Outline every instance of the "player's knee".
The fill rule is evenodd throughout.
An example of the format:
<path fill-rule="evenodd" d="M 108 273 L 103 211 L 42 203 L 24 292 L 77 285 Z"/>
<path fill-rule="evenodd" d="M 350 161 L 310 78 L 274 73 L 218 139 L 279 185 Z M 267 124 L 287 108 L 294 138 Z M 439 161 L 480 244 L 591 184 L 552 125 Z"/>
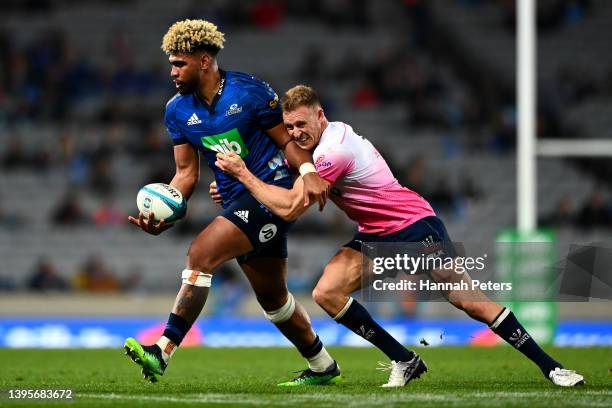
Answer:
<path fill-rule="evenodd" d="M 466 300 L 457 300 L 459 301 L 452 302 L 454 306 L 463 311 L 467 314 L 472 317 L 477 318 L 485 314 L 486 310 L 486 305 L 481 302 L 477 302 Z"/>
<path fill-rule="evenodd" d="M 316 286 L 312 292 L 312 297 L 315 302 L 324 309 L 331 304 L 332 304 L 336 295 L 333 291 L 327 288 L 320 286 Z"/>
<path fill-rule="evenodd" d="M 277 302 L 275 306 L 269 306 L 274 303 L 262 303 L 262 301 L 258 299 L 263 309 L 265 316 L 273 323 L 277 324 L 285 322 L 291 318 L 295 311 L 296 304 L 293 295 L 289 292 L 287 292 L 287 299 L 279 308 Z"/>
<path fill-rule="evenodd" d="M 192 243 L 188 251 L 187 256 L 187 261 L 189 268 L 211 274 L 214 269 L 218 266 L 215 261 L 215 260 L 208 251 L 201 251 L 197 250 L 196 246 Z"/>
<path fill-rule="evenodd" d="M 280 296 L 276 294 L 267 292 L 261 293 L 256 293 L 256 298 L 259 304 L 264 311 L 271 311 L 276 310 L 282 307 L 287 302 L 280 299 L 284 299 L 284 296 Z"/>

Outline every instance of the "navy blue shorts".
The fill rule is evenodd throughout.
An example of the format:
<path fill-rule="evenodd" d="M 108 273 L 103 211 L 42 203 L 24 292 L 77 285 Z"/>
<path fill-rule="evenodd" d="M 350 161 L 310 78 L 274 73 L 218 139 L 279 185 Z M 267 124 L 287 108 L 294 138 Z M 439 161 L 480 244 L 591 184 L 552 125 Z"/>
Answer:
<path fill-rule="evenodd" d="M 244 255 L 237 257 L 238 262 L 242 263 L 252 258 L 258 257 L 287 258 L 288 254 L 287 247 L 287 233 L 292 223 L 285 221 L 272 213 L 269 209 L 259 202 L 247 191 L 245 191 L 225 209 L 220 215 L 227 219 L 237 226 L 249 239 L 254 249 L 250 252 Z"/>
<path fill-rule="evenodd" d="M 363 233 L 357 233 L 350 242 L 347 243 L 343 246 L 362 252 L 362 243 L 412 243 L 417 244 L 414 249 L 419 253 L 426 255 L 432 253 L 436 253 L 442 257 L 453 257 L 457 256 L 457 252 L 451 241 L 447 231 L 442 221 L 437 216 L 428 216 L 414 223 L 403 229 L 388 235 L 379 235 Z"/>

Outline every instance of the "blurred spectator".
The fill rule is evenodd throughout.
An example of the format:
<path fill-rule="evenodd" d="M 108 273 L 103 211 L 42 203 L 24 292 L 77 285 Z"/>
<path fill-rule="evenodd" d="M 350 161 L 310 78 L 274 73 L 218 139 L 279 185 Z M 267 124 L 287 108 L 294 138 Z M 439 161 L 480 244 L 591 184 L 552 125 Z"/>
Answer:
<path fill-rule="evenodd" d="M 427 160 L 425 156 L 419 155 L 410 160 L 406 170 L 404 172 L 404 176 L 402 180 L 402 184 L 414 191 L 422 195 L 426 194 L 425 176 L 427 169 Z"/>
<path fill-rule="evenodd" d="M 365 109 L 373 107 L 379 105 L 379 100 L 378 95 L 374 86 L 366 81 L 364 81 L 353 93 L 351 96 L 351 105 L 356 108 L 361 109 Z"/>
<path fill-rule="evenodd" d="M 18 137 L 14 137 L 9 140 L 8 146 L 2 157 L 2 165 L 5 170 L 14 170 L 20 168 L 25 168 L 30 165 L 30 161 L 28 157 L 28 153 L 24 150 L 23 145 L 21 141 Z"/>
<path fill-rule="evenodd" d="M 102 257 L 98 255 L 91 255 L 74 278 L 75 287 L 83 291 L 98 292 L 108 292 L 120 290 L 121 286 L 120 282 L 104 261 Z"/>
<path fill-rule="evenodd" d="M 133 265 L 128 269 L 127 274 L 123 280 L 122 285 L 122 291 L 132 292 L 136 291 L 142 288 L 142 266 L 138 265 Z"/>
<path fill-rule="evenodd" d="M 579 227 L 586 228 L 604 228 L 612 225 L 612 219 L 610 215 L 610 209 L 606 204 L 602 193 L 594 190 L 588 198 L 586 202 L 579 211 L 576 220 Z"/>
<path fill-rule="evenodd" d="M 16 289 L 16 285 L 13 277 L 0 275 L 0 291 L 12 291 Z"/>
<path fill-rule="evenodd" d="M 462 175 L 459 184 L 459 194 L 464 197 L 468 199 L 473 201 L 477 201 L 481 200 L 484 196 L 482 189 L 476 185 L 474 178 L 470 176 Z"/>
<path fill-rule="evenodd" d="M 455 194 L 453 190 L 449 184 L 446 177 L 437 180 L 434 184 L 434 186 L 430 193 L 426 197 L 429 201 L 436 212 L 447 212 L 454 209 L 456 202 L 455 198 Z"/>
<path fill-rule="evenodd" d="M 115 190 L 115 181 L 112 172 L 111 160 L 108 154 L 92 159 L 92 165 L 88 185 L 92 191 L 102 196 L 105 196 L 111 193 Z"/>
<path fill-rule="evenodd" d="M 20 214 L 13 212 L 7 212 L 1 201 L 0 203 L 0 229 L 8 231 L 19 229 L 23 227 L 27 224 L 27 219 Z"/>
<path fill-rule="evenodd" d="M 419 47 L 425 47 L 430 40 L 433 30 L 433 21 L 430 2 L 426 0 L 403 0 L 410 19 L 412 23 L 413 31 L 412 35 L 414 43 Z"/>
<path fill-rule="evenodd" d="M 139 137 L 131 139 L 128 143 L 128 151 L 135 159 L 151 161 L 163 160 L 170 161 L 172 156 L 171 145 L 170 139 L 165 133 L 165 131 L 161 125 L 156 122 L 140 128 L 140 133 Z"/>
<path fill-rule="evenodd" d="M 103 199 L 103 200 L 99 207 L 93 212 L 92 216 L 92 220 L 94 224 L 98 227 L 105 227 L 110 226 L 125 225 L 127 221 L 127 215 L 121 210 L 114 205 L 114 201 L 112 197 L 108 197 Z"/>
<path fill-rule="evenodd" d="M 40 148 L 41 147 L 31 148 L 26 150 L 23 145 L 17 133 L 15 137 L 11 138 L 7 149 L 2 158 L 2 164 L 3 168 L 9 171 L 11 170 L 26 169 L 37 171 L 42 171 L 48 168 L 51 162 L 50 153 Z"/>
<path fill-rule="evenodd" d="M 228 263 L 223 263 L 215 272 L 215 286 L 218 291 L 215 302 L 210 305 L 210 310 L 212 314 L 222 316 L 234 315 L 239 312 L 239 308 L 246 292 L 247 288 L 241 274 Z"/>
<path fill-rule="evenodd" d="M 63 196 L 59 202 L 52 211 L 51 218 L 53 224 L 63 226 L 74 226 L 86 223 L 87 218 L 82 208 L 80 196 L 76 189 L 69 189 Z"/>
<path fill-rule="evenodd" d="M 65 279 L 58 274 L 55 266 L 47 257 L 41 257 L 38 262 L 33 272 L 27 280 L 27 288 L 36 291 L 59 290 L 63 291 L 69 289 L 69 286 Z"/>
<path fill-rule="evenodd" d="M 252 22 L 255 27 L 262 29 L 273 29 L 279 26 L 283 22 L 285 11 L 282 2 L 278 0 L 258 0 L 252 5 L 250 13 Z"/>
<path fill-rule="evenodd" d="M 541 226 L 548 227 L 568 227 L 574 225 L 576 221 L 571 196 L 567 195 L 561 198 L 553 212 L 553 213 L 543 218 L 538 222 Z"/>
<path fill-rule="evenodd" d="M 313 84 L 327 74 L 328 71 L 326 59 L 326 53 L 318 45 L 312 45 L 301 55 L 301 61 L 298 65 L 298 72 L 296 73 L 298 80 L 307 84 Z"/>

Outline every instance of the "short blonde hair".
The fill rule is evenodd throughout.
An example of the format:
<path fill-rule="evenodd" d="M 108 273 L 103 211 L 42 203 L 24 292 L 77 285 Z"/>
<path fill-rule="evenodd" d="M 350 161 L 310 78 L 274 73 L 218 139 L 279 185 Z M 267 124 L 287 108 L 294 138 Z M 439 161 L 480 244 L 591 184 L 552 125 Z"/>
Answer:
<path fill-rule="evenodd" d="M 174 23 L 163 37 L 161 48 L 166 54 L 187 53 L 192 53 L 203 50 L 208 52 L 215 56 L 218 51 L 224 47 L 225 37 L 215 24 L 204 20 L 193 20 L 187 19 Z"/>
<path fill-rule="evenodd" d="M 292 111 L 301 106 L 313 107 L 317 107 L 321 106 L 320 99 L 316 91 L 312 88 L 308 86 L 300 84 L 288 90 L 281 99 L 282 111 Z"/>

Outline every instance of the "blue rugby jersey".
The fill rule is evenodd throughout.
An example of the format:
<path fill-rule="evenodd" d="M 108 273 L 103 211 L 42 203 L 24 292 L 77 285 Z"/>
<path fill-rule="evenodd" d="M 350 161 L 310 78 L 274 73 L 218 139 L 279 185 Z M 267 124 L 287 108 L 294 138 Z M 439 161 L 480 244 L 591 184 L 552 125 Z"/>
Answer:
<path fill-rule="evenodd" d="M 175 145 L 189 143 L 201 152 L 214 173 L 219 193 L 223 199 L 224 209 L 246 189 L 242 184 L 219 169 L 214 165 L 217 152 L 225 153 L 233 151 L 242 157 L 248 169 L 256 176 L 267 183 L 291 188 L 292 181 L 286 166 L 283 153 L 265 131 L 282 123 L 282 114 L 277 95 L 269 85 L 249 74 L 220 70 L 221 78 L 220 88 L 210 107 L 201 101 L 194 93 L 185 95 L 177 94 L 166 104 L 165 125 Z"/>

